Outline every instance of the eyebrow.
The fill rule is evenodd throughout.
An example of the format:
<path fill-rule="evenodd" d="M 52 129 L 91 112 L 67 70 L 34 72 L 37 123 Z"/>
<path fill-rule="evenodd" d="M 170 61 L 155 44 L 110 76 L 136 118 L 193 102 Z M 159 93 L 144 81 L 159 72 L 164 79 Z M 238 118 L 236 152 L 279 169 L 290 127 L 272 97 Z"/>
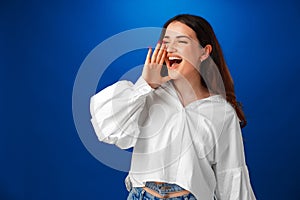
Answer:
<path fill-rule="evenodd" d="M 189 37 L 184 35 L 178 35 L 180 36 L 176 36 L 176 38 L 186 38 L 190 40 L 193 40 Z M 165 36 L 163 37 L 169 39 L 171 37 L 167 36 Z"/>

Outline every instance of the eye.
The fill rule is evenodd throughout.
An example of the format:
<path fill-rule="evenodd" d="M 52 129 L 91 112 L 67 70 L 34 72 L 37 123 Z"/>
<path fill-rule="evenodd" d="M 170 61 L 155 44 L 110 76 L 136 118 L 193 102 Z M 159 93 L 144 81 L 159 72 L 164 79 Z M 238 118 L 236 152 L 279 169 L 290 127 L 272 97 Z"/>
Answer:
<path fill-rule="evenodd" d="M 187 44 L 189 42 L 181 40 L 179 41 L 178 42 L 178 43 Z"/>
<path fill-rule="evenodd" d="M 165 44 L 169 44 L 169 41 L 167 41 L 163 40 L 164 45 Z"/>

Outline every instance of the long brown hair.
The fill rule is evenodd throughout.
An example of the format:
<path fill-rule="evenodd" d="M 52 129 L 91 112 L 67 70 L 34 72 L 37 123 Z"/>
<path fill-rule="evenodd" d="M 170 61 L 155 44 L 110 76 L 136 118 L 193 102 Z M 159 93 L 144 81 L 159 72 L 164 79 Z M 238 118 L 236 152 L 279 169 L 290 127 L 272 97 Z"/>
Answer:
<path fill-rule="evenodd" d="M 201 46 L 204 47 L 209 44 L 212 46 L 212 51 L 209 58 L 205 60 L 201 63 L 200 72 L 202 84 L 212 92 L 217 94 L 221 94 L 232 106 L 235 110 L 239 119 L 240 119 L 240 124 L 242 128 L 246 126 L 247 122 L 244 113 L 242 109 L 242 105 L 236 100 L 236 96 L 234 90 L 234 85 L 233 80 L 230 73 L 225 61 L 222 50 L 211 25 L 202 17 L 188 14 L 180 14 L 170 19 L 164 24 L 163 29 L 164 27 L 163 33 L 169 24 L 175 21 L 178 21 L 190 27 L 195 32 Z M 161 34 L 164 35 L 164 33 Z"/>

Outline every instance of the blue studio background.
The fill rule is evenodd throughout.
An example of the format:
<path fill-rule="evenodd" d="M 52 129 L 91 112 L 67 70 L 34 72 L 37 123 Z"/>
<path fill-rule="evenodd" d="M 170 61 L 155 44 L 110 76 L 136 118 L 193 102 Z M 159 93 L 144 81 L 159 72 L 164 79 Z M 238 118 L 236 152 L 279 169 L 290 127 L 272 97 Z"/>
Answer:
<path fill-rule="evenodd" d="M 299 63 L 300 7 L 298 1 L 288 0 L 251 0 L 237 1 L 213 0 L 209 1 L 199 0 L 159 0 L 143 1 L 133 0 L 71 1 L 63 0 L 41 1 L 1 1 L 0 62 L 0 86 L 1 90 L 0 107 L 0 123 L 1 127 L 0 152 L 0 199 L 6 200 L 29 199 L 33 200 L 48 199 L 110 199 L 117 200 L 126 199 L 127 192 L 123 183 L 126 173 L 115 170 L 101 163 L 90 154 L 80 140 L 75 127 L 72 114 L 72 93 L 74 81 L 78 70 L 85 57 L 101 42 L 114 35 L 126 30 L 142 27 L 161 27 L 166 20 L 179 13 L 189 13 L 203 16 L 211 23 L 223 48 L 224 53 L 236 85 L 236 92 L 239 100 L 243 102 L 249 125 L 243 131 L 247 161 L 254 190 L 258 199 L 267 200 L 300 199 L 299 189 L 300 175 L 299 142 L 300 138 L 298 126 L 299 122 Z M 143 52 L 136 52 L 140 56 L 122 58 L 122 65 L 114 66 L 106 72 L 98 88 L 103 87 L 116 81 L 121 75 L 118 71 L 125 71 L 129 68 L 143 62 Z"/>

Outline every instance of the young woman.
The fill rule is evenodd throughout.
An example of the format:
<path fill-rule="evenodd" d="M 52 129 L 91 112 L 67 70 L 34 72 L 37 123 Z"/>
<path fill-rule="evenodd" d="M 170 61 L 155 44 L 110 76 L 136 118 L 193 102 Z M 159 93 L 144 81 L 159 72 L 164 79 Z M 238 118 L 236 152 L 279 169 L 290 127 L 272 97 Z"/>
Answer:
<path fill-rule="evenodd" d="M 236 99 L 232 80 L 220 47 L 212 28 L 208 22 L 201 17 L 187 14 L 176 16 L 165 23 L 161 36 L 161 40 L 156 46 L 154 52 L 150 47 L 147 55 L 142 75 L 135 84 L 128 81 L 120 81 L 96 94 L 91 100 L 91 107 L 92 123 L 100 141 L 116 145 L 123 149 L 134 147 L 130 171 L 126 179 L 126 185 L 129 191 L 128 200 L 143 199 L 155 200 L 159 199 L 222 200 L 251 200 L 255 199 L 250 183 L 248 171 L 245 161 L 241 130 L 247 123 L 242 110 Z M 167 75 L 163 74 L 164 62 L 167 68 Z"/>

